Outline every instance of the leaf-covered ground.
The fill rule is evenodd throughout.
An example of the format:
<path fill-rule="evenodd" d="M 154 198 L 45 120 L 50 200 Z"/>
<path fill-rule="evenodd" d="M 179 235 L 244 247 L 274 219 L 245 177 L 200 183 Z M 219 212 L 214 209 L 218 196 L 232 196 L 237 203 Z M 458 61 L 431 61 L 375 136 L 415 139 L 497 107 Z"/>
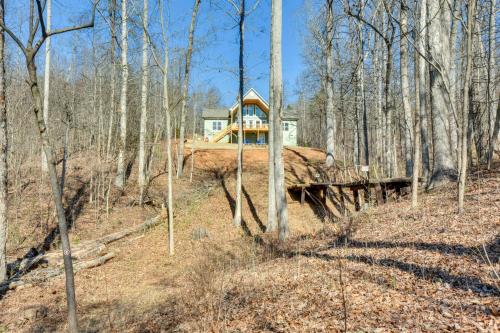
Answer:
<path fill-rule="evenodd" d="M 324 211 L 315 207 L 313 202 L 303 206 L 289 197 L 291 237 L 286 244 L 279 244 L 272 236 L 261 233 L 266 220 L 267 180 L 265 150 L 246 155 L 244 182 L 244 221 L 242 230 L 231 225 L 231 215 L 234 202 L 234 151 L 207 151 L 197 153 L 194 183 L 178 182 L 176 189 L 176 254 L 172 258 L 167 255 L 167 236 L 165 224 L 110 245 L 117 257 L 100 267 L 83 271 L 76 275 L 78 310 L 81 330 L 95 332 L 344 332 L 497 332 L 499 323 L 500 299 L 498 274 L 500 270 L 500 175 L 498 167 L 492 172 L 475 172 L 471 177 L 466 198 L 466 214 L 456 215 L 456 188 L 452 185 L 421 195 L 419 209 L 411 210 L 407 197 L 345 218 L 329 221 Z M 9 292 L 0 299 L 0 332 L 64 331 L 65 327 L 64 279 L 55 279 Z M 288 181 L 303 181 L 317 175 L 317 164 L 324 156 L 319 152 L 302 149 L 286 153 Z M 119 218 L 124 225 L 139 223 L 148 212 L 136 207 L 120 206 L 121 198 L 110 215 Z M 163 174 L 155 180 L 151 189 L 152 196 L 161 196 L 165 183 Z M 75 233 L 82 238 L 91 237 L 91 231 L 82 221 Z M 83 216 L 91 220 L 91 207 L 83 207 Z M 335 216 L 334 205 L 329 207 Z"/>

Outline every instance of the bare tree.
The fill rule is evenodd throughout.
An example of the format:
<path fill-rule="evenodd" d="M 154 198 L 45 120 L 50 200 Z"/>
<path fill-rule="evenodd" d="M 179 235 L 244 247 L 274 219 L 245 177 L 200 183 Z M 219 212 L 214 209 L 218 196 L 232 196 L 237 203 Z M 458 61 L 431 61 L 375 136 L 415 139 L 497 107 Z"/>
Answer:
<path fill-rule="evenodd" d="M 6 253 L 7 233 L 8 221 L 7 217 L 8 179 L 7 149 L 8 145 L 7 120 L 6 89 L 5 66 L 5 41 L 3 28 L 0 28 L 0 283 L 7 279 L 7 266 Z M 4 27 L 5 7 L 4 0 L 0 0 L 0 26 Z"/>
<path fill-rule="evenodd" d="M 238 118 L 238 137 L 237 160 L 236 196 L 235 211 L 233 219 L 233 224 L 238 227 L 241 226 L 242 214 L 242 180 L 243 158 L 243 112 L 242 112 L 244 105 L 244 40 L 246 8 L 245 7 L 245 0 L 240 0 L 240 5 L 238 11 L 239 15 L 239 20 L 238 24 L 239 28 L 239 93 Z M 237 8 L 238 8 L 231 0 L 228 0 Z"/>
<path fill-rule="evenodd" d="M 268 216 L 266 228 L 266 232 L 271 232 L 275 231 L 277 226 L 276 215 L 276 202 L 275 179 L 275 163 L 274 140 L 275 133 L 274 128 L 274 109 L 273 105 L 274 97 L 274 73 L 271 62 L 270 66 L 269 81 L 269 95 L 270 105 L 268 117 L 268 124 L 269 128 L 268 135 Z M 271 28 L 270 37 L 270 44 L 271 60 L 274 53 L 273 32 Z"/>
<path fill-rule="evenodd" d="M 495 79 L 496 77 L 496 61 L 495 57 L 496 43 L 495 35 L 496 19 L 496 0 L 490 0 L 489 16 L 488 60 L 487 95 L 489 128 L 488 153 L 488 168 L 491 168 L 491 164 L 493 157 L 493 151 L 495 143 L 498 139 L 498 131 L 500 119 L 500 113 L 497 108 L 497 112 L 495 116 L 495 105 L 500 104 L 497 99 L 495 103 L 496 89 Z"/>
<path fill-rule="evenodd" d="M 127 137 L 127 106 L 128 74 L 128 33 L 127 22 L 128 18 L 127 9 L 127 0 L 122 0 L 121 37 L 121 56 L 122 78 L 122 83 L 120 101 L 120 140 L 117 163 L 117 174 L 115 180 L 115 186 L 123 190 L 125 185 L 125 161 Z"/>
<path fill-rule="evenodd" d="M 467 151 L 468 143 L 469 101 L 470 95 L 469 91 L 471 83 L 472 61 L 472 57 L 473 31 L 475 26 L 476 4 L 476 0 L 471 0 L 468 2 L 467 19 L 467 24 L 466 63 L 466 67 L 463 88 L 462 120 L 461 139 L 461 159 L 459 177 L 458 200 L 458 209 L 459 213 L 463 213 L 464 209 L 464 201 L 467 171 L 467 160 L 468 156 Z"/>
<path fill-rule="evenodd" d="M 115 101 L 116 81 L 116 63 L 115 54 L 116 32 L 116 0 L 109 0 L 110 29 L 111 38 L 110 43 L 110 62 L 111 68 L 110 91 L 110 109 L 108 129 L 108 134 L 106 150 L 106 157 L 109 159 L 111 152 L 111 147 L 113 135 L 114 121 L 114 117 L 116 105 Z"/>
<path fill-rule="evenodd" d="M 278 219 L 279 235 L 279 240 L 285 240 L 289 233 L 288 222 L 288 213 L 284 180 L 283 140 L 282 122 L 283 114 L 283 93 L 282 70 L 282 0 L 272 0 L 272 15 L 271 20 L 272 42 L 271 66 L 272 78 L 272 99 L 270 103 L 274 120 L 274 140 L 273 144 L 274 148 L 274 159 L 275 163 L 274 170 L 275 173 L 276 207 Z"/>
<path fill-rule="evenodd" d="M 327 136 L 327 147 L 326 166 L 330 167 L 334 165 L 335 151 L 336 121 L 335 120 L 333 94 L 334 94 L 333 79 L 333 54 L 332 50 L 333 46 L 334 28 L 333 20 L 334 16 L 333 0 L 327 0 L 326 3 L 326 42 L 325 54 L 326 60 L 326 91 L 327 95 L 326 108 Z"/>
<path fill-rule="evenodd" d="M 456 179 L 456 171 L 450 149 L 450 146 L 446 129 L 446 120 L 452 106 L 450 98 L 450 91 L 444 87 L 449 87 L 449 83 L 448 79 L 449 71 L 450 44 L 449 37 L 451 21 L 451 15 L 449 6 L 445 2 L 439 1 L 428 1 L 428 40 L 430 56 L 434 65 L 430 66 L 431 108 L 433 155 L 433 168 L 430 183 L 431 186 L 438 185 L 447 181 Z"/>
<path fill-rule="evenodd" d="M 415 82 L 415 104 L 413 128 L 414 140 L 412 179 L 412 208 L 416 208 L 418 205 L 418 198 L 419 176 L 421 160 L 421 125 L 420 110 L 422 106 L 421 103 L 425 104 L 425 88 L 421 83 L 422 78 L 420 68 L 422 60 L 417 49 L 415 52 L 415 68 L 414 72 Z M 417 31 L 415 47 L 420 49 L 420 41 L 422 37 Z M 418 13 L 416 16 L 416 26 L 419 32 L 421 28 Z M 423 0 L 420 6 L 426 6 L 426 2 Z M 419 10 L 418 6 L 415 6 L 415 10 Z M 423 86 L 424 90 L 421 90 Z"/>
<path fill-rule="evenodd" d="M 152 40 L 145 25 L 142 26 L 147 36 L 147 41 L 152 48 L 151 53 L 155 63 L 160 70 L 162 75 L 162 83 L 163 87 L 162 92 L 162 111 L 166 117 L 166 132 L 167 172 L 167 193 L 166 197 L 168 214 L 169 252 L 169 256 L 174 254 L 174 226 L 173 203 L 173 172 L 172 149 L 172 139 L 171 112 L 169 102 L 169 86 L 168 82 L 169 66 L 169 54 L 167 32 L 167 23 L 164 17 L 163 0 L 158 0 L 158 5 L 160 16 L 161 33 L 163 42 L 163 52 L 164 58 L 162 63 L 157 53 L 158 48 Z"/>
<path fill-rule="evenodd" d="M 46 125 L 42 113 L 43 107 L 42 98 L 38 83 L 38 79 L 35 58 L 38 52 L 48 37 L 72 31 L 93 27 L 97 2 L 93 6 L 92 18 L 89 23 L 50 31 L 46 30 L 43 14 L 43 7 L 40 0 L 36 0 L 36 10 L 38 18 L 35 20 L 35 0 L 30 0 L 29 32 L 26 46 L 22 43 L 20 38 L 0 21 L 0 25 L 8 35 L 12 38 L 24 55 L 28 74 L 28 81 L 33 101 L 33 113 L 38 129 L 40 141 L 46 156 L 48 164 L 49 177 L 58 219 L 59 231 L 61 240 L 66 280 L 66 293 L 68 308 L 68 323 L 70 332 L 78 332 L 73 267 L 65 213 L 62 201 L 62 195 L 56 169 L 56 161 L 51 143 L 46 129 Z M 39 28 L 41 31 L 41 35 L 35 43 L 35 40 Z"/>
<path fill-rule="evenodd" d="M 50 87 L 50 75 L 51 53 L 51 39 L 52 38 L 48 37 L 45 43 L 45 50 L 44 83 L 44 87 L 43 94 L 44 92 L 43 109 L 43 114 L 44 120 L 47 126 L 48 131 L 49 117 L 49 109 Z M 52 16 L 52 0 L 46 0 L 46 28 L 49 32 L 51 28 Z M 47 173 L 47 161 L 43 152 L 42 153 L 42 170 Z"/>
<path fill-rule="evenodd" d="M 400 27 L 401 31 L 400 44 L 400 70 L 401 78 L 402 100 L 404 115 L 404 131 L 405 153 L 405 164 L 406 176 L 412 175 L 412 125 L 411 114 L 410 97 L 409 86 L 408 63 L 408 40 L 407 36 L 408 32 L 408 5 L 406 0 L 400 0 Z"/>
<path fill-rule="evenodd" d="M 145 144 L 147 128 L 148 85 L 149 75 L 149 66 L 148 61 L 149 57 L 148 50 L 148 37 L 147 33 L 148 25 L 148 0 L 143 0 L 143 24 L 144 28 L 143 35 L 142 58 L 142 77 L 141 100 L 140 134 L 139 139 L 138 183 L 140 192 L 139 203 L 142 205 L 144 193 L 144 189 L 146 184 L 145 151 Z"/>
<path fill-rule="evenodd" d="M 184 72 L 184 78 L 182 90 L 182 96 L 180 122 L 179 143 L 178 147 L 177 168 L 177 177 L 181 177 L 183 172 L 184 160 L 184 146 L 185 134 L 186 112 L 186 105 L 188 96 L 189 84 L 191 65 L 192 54 L 193 52 L 194 34 L 198 12 L 201 0 L 196 0 L 193 8 L 190 28 L 189 33 L 189 42 L 187 51 L 186 56 Z"/>

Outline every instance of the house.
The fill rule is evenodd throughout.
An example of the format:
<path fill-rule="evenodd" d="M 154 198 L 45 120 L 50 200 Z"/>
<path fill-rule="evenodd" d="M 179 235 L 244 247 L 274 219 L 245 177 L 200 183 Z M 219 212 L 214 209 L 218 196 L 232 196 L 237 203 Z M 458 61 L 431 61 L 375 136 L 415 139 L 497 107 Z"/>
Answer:
<path fill-rule="evenodd" d="M 243 140 L 244 144 L 267 144 L 269 129 L 268 121 L 269 105 L 254 89 L 250 89 L 244 96 L 243 119 Z M 205 109 L 202 116 L 204 124 L 204 137 L 206 141 L 216 143 L 238 143 L 238 129 L 237 114 L 239 102 L 238 102 L 228 109 L 223 108 L 217 109 Z M 291 114 L 285 112 L 282 120 L 283 142 L 284 146 L 297 146 L 297 124 L 298 118 Z"/>

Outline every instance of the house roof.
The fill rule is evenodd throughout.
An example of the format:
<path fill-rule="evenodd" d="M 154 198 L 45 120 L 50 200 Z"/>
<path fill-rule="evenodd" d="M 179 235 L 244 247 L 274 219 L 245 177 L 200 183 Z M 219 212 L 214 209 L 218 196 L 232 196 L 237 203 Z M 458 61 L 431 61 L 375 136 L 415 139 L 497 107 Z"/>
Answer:
<path fill-rule="evenodd" d="M 260 107 L 263 112 L 268 113 L 269 109 L 269 105 L 267 101 L 254 89 L 250 88 L 244 96 L 243 98 L 244 102 L 244 104 L 256 104 Z M 230 109 L 231 114 L 233 114 L 237 111 L 239 103 L 239 101 L 236 101 Z"/>
<path fill-rule="evenodd" d="M 208 109 L 204 109 L 202 114 L 202 118 L 207 119 L 223 119 L 228 118 L 229 114 L 229 113 L 228 109 L 222 108 L 206 108 Z"/>
<path fill-rule="evenodd" d="M 230 109 L 222 108 L 208 108 L 203 110 L 202 117 L 204 119 L 224 119 L 228 118 L 230 113 L 234 114 L 237 110 L 239 103 L 240 102 L 236 102 Z M 251 88 L 247 92 L 244 96 L 244 100 L 245 104 L 250 103 L 254 103 L 258 105 L 265 113 L 269 113 L 269 104 L 255 89 Z M 296 109 L 291 108 L 285 108 L 283 111 L 283 120 L 299 120 L 298 114 Z"/>
<path fill-rule="evenodd" d="M 283 119 L 286 120 L 299 120 L 299 118 L 297 110 L 292 108 L 285 108 L 283 111 Z"/>

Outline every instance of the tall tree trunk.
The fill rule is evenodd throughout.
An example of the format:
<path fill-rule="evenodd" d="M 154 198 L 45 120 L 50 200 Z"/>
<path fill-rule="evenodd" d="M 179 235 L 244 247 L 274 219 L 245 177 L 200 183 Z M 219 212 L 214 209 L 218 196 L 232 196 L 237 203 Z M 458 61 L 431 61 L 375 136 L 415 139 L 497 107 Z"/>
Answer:
<path fill-rule="evenodd" d="M 333 0 L 327 0 L 326 7 L 327 11 L 326 30 L 327 31 L 325 57 L 326 55 L 326 90 L 327 96 L 326 111 L 327 133 L 327 147 L 326 166 L 329 167 L 333 166 L 335 155 L 335 132 L 336 126 L 335 122 L 333 94 L 333 54 L 332 50 L 334 33 L 333 18 Z"/>
<path fill-rule="evenodd" d="M 44 84 L 43 116 L 48 130 L 49 114 L 49 108 L 50 86 L 50 78 L 51 56 L 51 37 L 48 37 L 45 43 L 45 51 Z M 47 0 L 46 5 L 46 19 L 45 23 L 47 32 L 51 30 L 52 12 L 52 0 Z M 43 152 L 42 153 L 42 171 L 46 173 L 47 171 L 47 161 Z"/>
<path fill-rule="evenodd" d="M 0 27 L 0 283 L 6 279 L 7 279 L 7 268 L 6 251 L 7 233 L 8 221 L 7 217 L 8 193 L 8 168 L 7 151 L 8 143 L 7 120 L 6 89 L 5 64 L 5 46 L 4 31 Z M 4 0 L 0 0 L 0 22 L 4 25 L 5 9 Z"/>
<path fill-rule="evenodd" d="M 284 177 L 283 144 L 283 132 L 282 128 L 283 106 L 282 60 L 282 0 L 272 0 L 272 14 L 271 21 L 272 41 L 271 68 L 273 80 L 272 85 L 272 95 L 273 99 L 270 104 L 270 107 L 273 108 L 274 122 L 274 147 L 275 169 L 276 207 L 278 219 L 279 235 L 280 240 L 285 240 L 289 233 L 288 222 L 288 213 Z"/>
<path fill-rule="evenodd" d="M 400 21 L 401 25 L 400 54 L 400 67 L 402 95 L 402 101 L 404 113 L 404 133 L 405 155 L 405 173 L 408 178 L 412 173 L 413 164 L 412 159 L 412 126 L 409 85 L 408 66 L 408 10 L 408 5 L 406 0 L 400 0 Z"/>
<path fill-rule="evenodd" d="M 429 98 L 428 82 L 428 77 L 429 75 L 427 62 L 422 59 L 418 60 L 419 82 L 419 90 L 420 94 L 419 99 L 419 103 L 420 107 L 418 113 L 420 125 L 421 138 L 421 151 L 422 171 L 425 181 L 427 181 L 431 170 L 429 158 L 429 140 L 428 121 L 427 117 L 428 111 L 427 107 Z M 420 4 L 419 19 L 419 34 L 417 44 L 419 50 L 419 54 L 426 54 L 427 46 L 427 2 L 426 0 L 422 0 Z"/>
<path fill-rule="evenodd" d="M 392 71 L 392 43 L 386 41 L 386 46 L 387 54 L 386 65 L 384 75 L 385 75 L 384 82 L 384 109 L 385 125 L 384 130 L 386 135 L 385 140 L 386 168 L 390 177 L 395 176 L 395 170 L 394 159 L 393 155 L 394 151 L 393 147 L 394 141 L 393 139 L 394 135 L 392 127 L 392 123 L 393 105 L 392 100 L 390 94 L 390 82 Z"/>
<path fill-rule="evenodd" d="M 421 82 L 426 79 L 421 75 L 426 71 L 424 66 L 422 70 L 422 63 L 426 63 L 423 58 L 422 60 L 420 54 L 425 54 L 422 45 L 422 40 L 425 40 L 425 34 L 422 33 L 422 28 L 426 26 L 422 24 L 422 15 L 424 15 L 424 19 L 425 21 L 426 10 L 422 11 L 422 7 L 426 7 L 427 5 L 425 0 L 420 2 L 420 7 L 418 7 L 418 0 L 415 1 L 416 18 L 417 34 L 415 34 L 415 43 L 417 48 L 415 52 L 415 107 L 413 129 L 413 135 L 414 139 L 413 144 L 413 164 L 411 190 L 411 204 L 412 208 L 416 208 L 418 205 L 418 191 L 420 167 L 422 158 L 421 147 L 421 124 L 422 119 L 421 112 L 422 107 L 425 107 L 425 83 Z"/>
<path fill-rule="evenodd" d="M 121 34 L 121 55 L 122 77 L 122 83 L 120 101 L 120 140 L 117 165 L 117 173 L 115 181 L 115 186 L 123 190 L 125 186 L 125 176 L 126 178 L 125 162 L 127 135 L 127 101 L 128 79 L 128 35 L 127 21 L 128 17 L 127 10 L 127 0 L 122 0 L 122 11 Z"/>
<path fill-rule="evenodd" d="M 369 166 L 370 162 L 370 158 L 369 156 L 370 152 L 369 145 L 368 120 L 368 114 L 366 102 L 365 87 L 365 82 L 364 73 L 365 69 L 364 62 L 365 64 L 364 43 L 364 39 L 362 27 L 359 23 L 358 25 L 359 41 L 359 86 L 361 101 L 363 121 L 363 134 L 364 156 L 364 165 Z M 367 176 L 370 177 L 369 170 Z"/>
<path fill-rule="evenodd" d="M 446 122 L 448 115 L 452 112 L 449 91 L 446 87 L 449 86 L 448 73 L 448 68 L 450 52 L 449 47 L 450 11 L 449 7 L 445 3 L 438 1 L 428 1 L 429 10 L 428 15 L 430 19 L 428 27 L 429 45 L 431 56 L 436 66 L 431 66 L 430 72 L 431 96 L 431 107 L 432 131 L 434 163 L 432 173 L 430 187 L 452 180 L 456 180 L 456 170 L 450 150 L 450 146 L 447 133 Z"/>
<path fill-rule="evenodd" d="M 497 99 L 495 102 L 496 92 L 496 61 L 495 57 L 496 51 L 495 29 L 496 25 L 496 0 L 490 0 L 489 17 L 488 59 L 487 95 L 488 111 L 488 126 L 489 130 L 487 163 L 490 170 L 493 157 L 493 150 L 495 143 L 498 139 L 498 126 L 500 114 L 498 112 L 495 117 L 495 108 L 499 103 Z M 496 134 L 495 133 L 495 128 L 497 129 Z"/>
<path fill-rule="evenodd" d="M 467 156 L 468 138 L 467 131 L 468 133 L 469 109 L 469 98 L 470 96 L 469 91 L 471 82 L 472 66 L 472 56 L 473 32 L 475 25 L 475 12 L 476 0 L 471 0 L 468 2 L 467 21 L 467 39 L 466 62 L 466 70 L 464 79 L 463 92 L 462 119 L 461 156 L 461 161 L 459 177 L 458 202 L 458 209 L 459 213 L 463 213 L 464 209 L 465 185 L 467 173 Z"/>
<path fill-rule="evenodd" d="M 185 133 L 186 111 L 186 105 L 188 96 L 189 82 L 191 66 L 191 62 L 193 50 L 194 32 L 196 24 L 196 20 L 201 0 L 195 0 L 195 3 L 193 9 L 190 28 L 189 33 L 189 43 L 187 52 L 186 57 L 184 74 L 184 78 L 182 90 L 181 115 L 180 116 L 180 130 L 178 150 L 177 167 L 177 177 L 181 177 L 183 172 L 184 160 L 184 147 Z"/>
<path fill-rule="evenodd" d="M 42 113 L 43 106 L 41 94 L 38 85 L 38 81 L 34 55 L 28 50 L 26 56 L 26 63 L 29 76 L 29 83 L 33 100 L 34 101 L 33 110 L 37 125 L 42 146 L 46 156 L 48 164 L 49 178 L 57 213 L 59 230 L 61 240 L 66 281 L 66 293 L 68 309 L 68 320 L 70 332 L 78 332 L 77 316 L 76 311 L 76 303 L 74 283 L 74 275 L 71 255 L 71 251 L 68 233 L 66 217 L 62 202 L 62 195 L 58 179 L 56 167 L 56 162 L 52 147 L 47 133 Z"/>
<path fill-rule="evenodd" d="M 166 117 L 167 154 L 167 187 L 167 199 L 168 219 L 169 241 L 169 254 L 174 255 L 174 233 L 173 200 L 173 174 L 172 151 L 171 115 L 169 107 L 168 88 L 168 74 L 169 58 L 167 41 L 165 41 L 164 61 L 163 82 L 163 100 L 162 104 Z"/>
<path fill-rule="evenodd" d="M 116 72 L 115 57 L 116 28 L 116 0 L 109 0 L 110 26 L 110 31 L 111 35 L 110 46 L 110 61 L 111 67 L 110 90 L 110 109 L 108 129 L 108 133 L 106 149 L 106 158 L 109 159 L 111 152 L 111 147 L 113 135 L 115 107 Z"/>
<path fill-rule="evenodd" d="M 414 115 L 413 132 L 414 136 L 412 176 L 412 208 L 416 208 L 418 205 L 418 198 L 419 176 L 421 155 L 420 148 L 420 114 L 421 102 L 425 103 L 425 96 L 422 96 L 423 92 L 421 90 L 420 62 L 422 61 L 418 52 L 415 52 L 415 69 L 414 73 L 415 81 L 415 106 Z M 418 48 L 421 37 L 417 32 L 416 37 L 416 44 Z M 423 2 L 422 6 L 426 6 Z M 421 27 L 417 24 L 419 28 Z"/>
<path fill-rule="evenodd" d="M 275 135 L 274 126 L 274 107 L 270 104 L 268 116 L 268 128 L 269 126 L 268 135 L 268 218 L 266 228 L 266 232 L 271 232 L 275 231 L 277 226 L 276 215 L 276 201 L 275 178 L 275 163 L 274 140 Z M 274 99 L 274 91 L 273 87 L 274 79 L 274 75 L 271 61 L 270 63 L 269 98 L 270 103 L 273 103 Z M 273 42 L 273 32 L 271 29 L 270 48 L 271 56 L 272 58 L 274 45 Z"/>
<path fill-rule="evenodd" d="M 191 160 L 190 177 L 190 181 L 192 184 L 194 170 L 195 152 L 196 137 L 197 117 L 197 96 L 195 96 L 193 106 L 193 113 L 192 134 L 191 155 Z"/>
<path fill-rule="evenodd" d="M 245 10 L 245 0 L 241 0 L 239 16 L 239 35 L 240 39 L 239 48 L 239 104 L 237 112 L 238 112 L 238 137 L 237 160 L 237 170 L 236 191 L 235 214 L 234 212 L 233 224 L 238 227 L 241 226 L 242 214 L 242 179 L 243 157 L 243 114 L 242 110 L 244 106 L 244 27 L 246 11 Z"/>
<path fill-rule="evenodd" d="M 148 93 L 149 67 L 148 61 L 149 57 L 148 48 L 148 36 L 147 32 L 148 26 L 148 0 L 143 0 L 143 35 L 142 58 L 142 78 L 141 101 L 141 109 L 139 141 L 139 151 L 138 182 L 140 193 L 139 202 L 142 206 L 144 190 L 146 183 L 145 148 L 145 142 L 147 133 L 147 115 Z"/>
<path fill-rule="evenodd" d="M 458 77 L 458 73 L 456 63 L 457 57 L 459 59 L 460 53 L 456 51 L 457 37 L 458 28 L 461 4 L 462 0 L 453 0 L 451 6 L 453 17 L 451 22 L 450 37 L 450 54 L 448 68 L 449 68 L 450 94 L 450 102 L 452 106 L 448 115 L 448 124 L 450 140 L 450 146 L 451 154 L 458 167 L 458 132 L 457 115 L 454 110 L 457 110 L 457 85 L 459 84 Z"/>

